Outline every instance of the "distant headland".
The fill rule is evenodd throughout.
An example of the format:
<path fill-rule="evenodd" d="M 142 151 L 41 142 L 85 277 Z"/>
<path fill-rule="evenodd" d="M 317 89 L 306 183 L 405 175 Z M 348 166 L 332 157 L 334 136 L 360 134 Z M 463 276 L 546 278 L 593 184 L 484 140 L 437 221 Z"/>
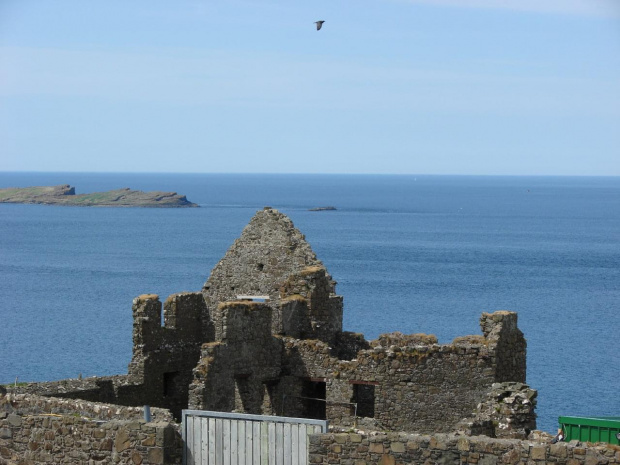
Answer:
<path fill-rule="evenodd" d="M 156 191 L 144 192 L 125 188 L 103 192 L 75 195 L 75 188 L 68 185 L 16 188 L 0 188 L 0 203 L 40 204 L 49 205 L 74 206 L 105 207 L 148 207 L 173 208 L 198 207 L 198 205 L 187 200 L 186 196 L 179 195 L 175 192 L 166 192 Z"/>

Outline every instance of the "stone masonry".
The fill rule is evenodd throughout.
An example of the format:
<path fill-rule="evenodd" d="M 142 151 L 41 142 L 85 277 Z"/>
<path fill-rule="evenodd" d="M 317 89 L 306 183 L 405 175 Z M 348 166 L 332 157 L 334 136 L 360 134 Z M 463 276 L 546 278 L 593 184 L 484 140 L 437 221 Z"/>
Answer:
<path fill-rule="evenodd" d="M 290 220 L 277 211 L 267 208 L 256 215 L 214 270 L 203 289 L 207 308 L 201 324 L 212 337 L 205 339 L 189 390 L 189 408 L 321 418 L 327 418 L 335 425 L 364 427 L 383 430 L 450 431 L 463 419 L 472 415 L 493 383 L 508 381 L 525 383 L 525 339 L 518 328 L 516 313 L 503 311 L 483 315 L 480 322 L 483 335 L 458 338 L 453 344 L 439 345 L 433 335 L 383 335 L 376 341 L 366 342 L 362 336 L 342 331 L 342 297 L 335 295 L 335 283 Z M 253 295 L 264 298 L 262 302 L 249 301 Z"/>
<path fill-rule="evenodd" d="M 484 434 L 496 438 L 525 438 L 535 427 L 535 392 L 526 385 L 526 341 L 517 324 L 517 313 L 506 311 L 481 314 L 481 334 L 456 338 L 451 344 L 439 344 L 434 335 L 390 333 L 368 342 L 363 335 L 342 331 L 343 298 L 335 293 L 336 284 L 303 236 L 286 215 L 268 207 L 257 213 L 213 270 L 201 292 L 174 294 L 161 303 L 157 294 L 144 294 L 133 300 L 133 353 L 127 375 L 31 385 L 13 391 L 133 406 L 149 405 L 169 409 L 178 420 L 184 408 L 328 419 L 334 427 L 390 432 L 443 433 L 458 431 L 464 435 Z"/>
<path fill-rule="evenodd" d="M 482 436 L 472 437 L 449 434 L 419 435 L 421 434 L 393 433 L 360 434 L 334 433 L 310 436 L 310 446 L 309 463 L 319 465 L 368 465 L 372 464 L 389 465 L 405 464 L 434 465 L 578 465 L 613 465 L 620 464 L 620 447 L 607 444 L 593 445 L 576 441 L 554 444 L 512 439 L 495 439 Z"/>
<path fill-rule="evenodd" d="M 0 465 L 66 464 L 70 465 L 114 463 L 139 465 L 162 464 L 181 464 L 182 446 L 178 425 L 174 424 L 170 412 L 159 409 L 152 409 L 153 422 L 144 422 L 142 408 L 124 407 L 78 400 L 61 399 L 25 394 L 0 394 Z"/>

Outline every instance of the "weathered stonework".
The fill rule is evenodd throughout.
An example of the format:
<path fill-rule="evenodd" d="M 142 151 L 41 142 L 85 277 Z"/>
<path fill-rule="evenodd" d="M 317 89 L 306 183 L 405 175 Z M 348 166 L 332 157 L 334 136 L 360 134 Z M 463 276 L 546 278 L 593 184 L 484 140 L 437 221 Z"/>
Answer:
<path fill-rule="evenodd" d="M 375 464 L 388 465 L 405 464 L 436 465 L 451 464 L 506 465 L 545 465 L 549 464 L 584 465 L 613 465 L 620 464 L 620 447 L 602 444 L 596 445 L 589 445 L 577 442 L 552 444 L 511 439 L 495 439 L 482 436 L 472 437 L 447 434 L 421 435 L 417 434 L 391 433 L 367 434 L 331 433 L 310 436 L 309 463 L 328 465 L 366 465 Z"/>
<path fill-rule="evenodd" d="M 526 385 L 526 340 L 517 325 L 517 313 L 505 311 L 483 314 L 480 320 L 482 334 L 459 337 L 450 344 L 439 344 L 435 335 L 394 333 L 381 335 L 376 341 L 366 341 L 363 335 L 342 331 L 343 299 L 335 293 L 336 284 L 291 220 L 276 210 L 268 208 L 258 212 L 215 268 L 200 293 L 172 294 L 162 305 L 157 295 L 147 294 L 133 299 L 133 354 L 127 375 L 37 384 L 11 390 L 68 398 L 135 406 L 149 405 L 169 409 L 178 420 L 184 408 L 328 419 L 333 427 L 389 432 L 382 441 L 358 434 L 314 437 L 317 448 L 310 458 L 315 463 L 340 463 L 348 465 L 367 463 L 490 463 L 518 463 L 522 459 L 539 460 L 552 454 L 551 449 L 520 450 L 492 445 L 481 451 L 473 436 L 481 434 L 496 438 L 526 438 L 535 427 L 535 392 Z M 139 445 L 123 427 L 109 434 L 100 429 L 91 436 L 113 441 L 112 451 L 141 454 L 135 463 L 161 463 L 163 451 L 140 449 L 153 443 L 153 438 L 140 436 Z M 8 412 L 0 426 L 0 441 L 14 440 L 24 419 Z M 453 441 L 437 433 L 460 431 L 461 437 Z M 402 431 L 435 434 L 431 436 L 404 437 Z M 487 448 L 502 450 L 501 455 L 493 455 Z M 119 458 L 108 453 L 104 461 Z"/>
<path fill-rule="evenodd" d="M 458 425 L 457 429 L 469 435 L 484 435 L 497 438 L 526 439 L 536 427 L 536 416 L 535 412 L 537 391 L 530 389 L 527 385 L 516 382 L 506 382 L 502 383 L 493 383 L 485 398 L 477 407 L 475 415 L 471 418 L 466 418 Z"/>
<path fill-rule="evenodd" d="M 170 296 L 162 306 L 157 295 L 145 294 L 134 299 L 133 355 L 127 376 L 75 381 L 71 390 L 58 384 L 46 384 L 38 393 L 131 405 L 150 405 L 171 409 L 178 419 L 183 408 L 204 409 L 325 418 L 335 425 L 378 429 L 429 432 L 450 432 L 465 418 L 470 418 L 495 382 L 525 382 L 525 340 L 517 325 L 517 314 L 505 311 L 481 315 L 482 335 L 457 338 L 453 343 L 440 345 L 433 335 L 386 334 L 369 343 L 360 335 L 342 331 L 343 299 L 335 293 L 335 284 L 302 235 L 287 217 L 276 210 L 266 208 L 258 212 L 212 272 L 201 293 L 183 293 Z M 536 424 L 533 410 L 525 420 L 510 424 L 523 436 Z M 481 425 L 508 420 L 478 418 L 474 430 L 481 430 Z M 259 296 L 263 302 L 252 301 L 252 296 Z"/>
<path fill-rule="evenodd" d="M 192 379 L 192 370 L 198 362 L 202 341 L 202 331 L 201 318 L 206 308 L 201 293 L 182 293 L 169 296 L 163 306 L 163 315 L 164 325 L 162 326 L 162 306 L 157 295 L 142 295 L 133 300 L 134 327 L 133 332 L 133 356 L 129 368 L 129 378 L 139 389 L 142 403 L 171 409 L 179 419 L 182 408 L 186 408 L 188 401 L 188 387 Z"/>
<path fill-rule="evenodd" d="M 303 235 L 294 226 L 290 219 L 276 210 L 267 207 L 255 215 L 243 231 L 241 237 L 237 239 L 213 270 L 202 290 L 209 312 L 215 311 L 219 303 L 234 300 L 240 295 L 268 295 L 273 306 L 279 304 L 281 287 L 291 274 L 299 272 L 309 266 L 323 267 Z M 206 315 L 205 320 L 211 320 Z"/>
<path fill-rule="evenodd" d="M 212 338 L 206 339 L 190 388 L 189 403 L 190 408 L 326 418 L 334 425 L 359 426 L 385 430 L 431 431 L 450 431 L 465 417 L 469 417 L 495 381 L 525 381 L 525 340 L 518 328 L 516 313 L 504 311 L 483 315 L 480 322 L 484 335 L 459 338 L 449 345 L 439 345 L 433 335 L 404 335 L 397 333 L 381 336 L 377 341 L 367 342 L 362 336 L 342 332 L 342 297 L 335 295 L 335 284 L 302 236 L 285 216 L 272 209 L 265 209 L 257 214 L 214 270 L 203 290 L 207 307 L 202 327 L 213 327 Z M 263 303 L 238 300 L 240 295 L 269 296 Z"/>
<path fill-rule="evenodd" d="M 9 394 L 0 396 L 0 465 L 19 464 L 63 464 L 76 465 L 90 463 L 157 464 L 181 464 L 182 444 L 178 427 L 167 410 L 152 409 L 153 421 L 148 423 L 143 420 L 143 409 L 94 403 L 80 400 L 61 399 L 24 394 Z"/>

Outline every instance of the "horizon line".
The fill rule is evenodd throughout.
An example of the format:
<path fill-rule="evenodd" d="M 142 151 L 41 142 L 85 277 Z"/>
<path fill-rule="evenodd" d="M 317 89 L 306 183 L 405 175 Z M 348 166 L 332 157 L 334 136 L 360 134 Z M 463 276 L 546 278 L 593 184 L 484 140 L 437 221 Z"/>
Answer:
<path fill-rule="evenodd" d="M 114 175 L 239 175 L 250 176 L 254 175 L 285 176 L 291 175 L 296 176 L 302 175 L 307 176 L 414 176 L 424 176 L 435 177 L 446 176 L 455 177 L 459 176 L 464 177 L 576 177 L 585 178 L 589 177 L 612 178 L 620 177 L 620 175 L 608 174 L 489 174 L 461 173 L 375 173 L 371 172 L 357 173 L 317 173 L 295 172 L 210 172 L 202 171 L 198 172 L 180 171 L 68 171 L 52 171 L 18 170 L 12 171 L 0 170 L 0 174 L 91 174 Z"/>

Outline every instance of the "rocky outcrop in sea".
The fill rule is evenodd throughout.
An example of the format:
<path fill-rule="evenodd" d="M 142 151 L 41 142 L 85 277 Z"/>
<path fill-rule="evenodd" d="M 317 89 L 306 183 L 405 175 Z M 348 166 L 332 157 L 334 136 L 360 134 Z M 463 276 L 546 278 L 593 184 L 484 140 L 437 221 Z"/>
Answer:
<path fill-rule="evenodd" d="M 171 192 L 154 191 L 146 192 L 125 188 L 103 192 L 98 192 L 86 194 L 75 194 L 75 188 L 68 185 L 0 189 L 0 203 L 42 204 L 50 205 L 96 207 L 133 207 L 178 208 L 197 207 L 200 206 L 187 200 L 186 196 Z"/>

